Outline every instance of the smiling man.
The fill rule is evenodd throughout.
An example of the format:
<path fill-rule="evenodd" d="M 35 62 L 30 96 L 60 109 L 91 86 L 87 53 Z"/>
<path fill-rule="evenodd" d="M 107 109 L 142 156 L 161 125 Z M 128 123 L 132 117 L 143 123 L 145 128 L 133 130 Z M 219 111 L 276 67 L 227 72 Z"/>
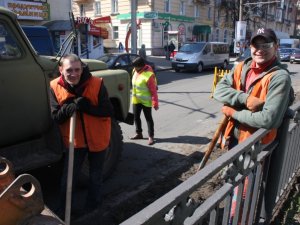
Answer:
<path fill-rule="evenodd" d="M 278 48 L 278 41 L 274 31 L 266 28 L 260 28 L 253 35 L 250 42 L 251 57 L 235 66 L 232 71 L 219 82 L 214 93 L 214 98 L 223 103 L 222 112 L 230 119 L 226 128 L 222 135 L 221 146 L 230 149 L 243 141 L 260 128 L 270 129 L 271 130 L 261 141 L 262 145 L 270 143 L 276 138 L 277 130 L 281 123 L 288 106 L 293 100 L 293 90 L 291 87 L 291 80 L 288 72 L 285 68 L 278 60 L 276 56 Z M 235 199 L 232 203 L 231 213 L 229 225 L 235 215 Z M 246 190 L 248 180 L 246 177 L 244 191 Z M 236 188 L 234 192 L 236 194 L 238 189 Z"/>
<path fill-rule="evenodd" d="M 111 118 L 113 114 L 113 110 L 109 99 L 107 91 L 102 78 L 95 77 L 90 73 L 88 68 L 80 59 L 76 54 L 69 54 L 62 58 L 59 68 L 60 76 L 50 82 L 50 97 L 51 115 L 54 121 L 58 123 L 60 128 L 62 138 L 68 155 L 70 122 L 70 118 L 76 111 L 76 124 L 74 142 L 74 166 L 73 178 L 74 184 L 78 181 L 81 168 L 85 158 L 87 155 L 89 162 L 89 180 L 88 193 L 85 207 L 79 210 L 79 214 L 94 210 L 100 207 L 102 203 L 102 173 L 106 152 L 110 142 L 111 126 Z M 68 157 L 66 157 L 62 176 L 60 193 L 59 198 L 59 205 L 57 209 L 57 213 L 61 218 L 64 214 L 67 179 Z"/>

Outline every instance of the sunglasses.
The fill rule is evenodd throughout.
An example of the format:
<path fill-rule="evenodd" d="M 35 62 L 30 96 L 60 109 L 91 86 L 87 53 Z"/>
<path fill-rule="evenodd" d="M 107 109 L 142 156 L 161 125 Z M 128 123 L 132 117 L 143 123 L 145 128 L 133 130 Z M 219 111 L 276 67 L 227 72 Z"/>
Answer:
<path fill-rule="evenodd" d="M 260 50 L 268 50 L 273 47 L 274 47 L 274 42 L 270 42 L 272 43 L 268 43 L 256 44 L 255 43 L 251 45 L 253 47 Z"/>

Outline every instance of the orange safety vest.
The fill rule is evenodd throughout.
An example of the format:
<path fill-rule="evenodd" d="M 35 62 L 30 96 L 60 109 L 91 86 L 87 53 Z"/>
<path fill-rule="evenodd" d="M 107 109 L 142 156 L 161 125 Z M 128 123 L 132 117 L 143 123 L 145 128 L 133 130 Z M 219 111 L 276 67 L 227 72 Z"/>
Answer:
<path fill-rule="evenodd" d="M 76 119 L 76 123 L 74 143 L 74 148 L 81 148 L 88 147 L 90 152 L 97 152 L 105 150 L 108 146 L 110 141 L 111 129 L 111 117 L 98 117 L 83 113 L 84 129 L 82 127 L 82 123 L 79 112 L 77 112 Z M 88 82 L 82 96 L 87 97 L 92 105 L 98 105 L 98 94 L 100 90 L 102 82 L 102 78 L 92 77 L 86 82 Z M 74 95 L 70 93 L 57 82 L 61 78 L 57 78 L 51 81 L 50 85 L 54 92 L 58 101 L 59 105 L 63 105 L 64 101 L 69 98 L 74 97 Z M 59 125 L 63 140 L 65 146 L 68 146 L 69 142 L 70 122 L 69 118 L 67 121 Z M 85 131 L 86 137 L 86 142 L 84 136 Z"/>
<path fill-rule="evenodd" d="M 264 101 L 266 100 L 266 95 L 267 97 L 269 83 L 273 73 L 268 73 L 263 77 L 259 80 L 258 80 L 254 86 L 252 91 L 251 91 L 250 95 L 258 98 Z M 256 131 L 259 129 L 255 128 L 240 123 L 238 128 L 239 132 L 238 143 L 240 143 L 243 141 Z M 244 63 L 242 62 L 237 65 L 235 70 L 234 72 L 233 87 L 237 90 L 241 90 L 241 73 Z M 231 118 L 228 123 L 226 128 L 223 134 L 221 146 L 224 148 L 229 140 L 229 139 L 232 134 L 234 127 L 234 120 Z M 273 128 L 265 137 L 262 138 L 261 143 L 263 144 L 267 144 L 272 142 L 275 138 L 277 133 L 277 129 Z"/>

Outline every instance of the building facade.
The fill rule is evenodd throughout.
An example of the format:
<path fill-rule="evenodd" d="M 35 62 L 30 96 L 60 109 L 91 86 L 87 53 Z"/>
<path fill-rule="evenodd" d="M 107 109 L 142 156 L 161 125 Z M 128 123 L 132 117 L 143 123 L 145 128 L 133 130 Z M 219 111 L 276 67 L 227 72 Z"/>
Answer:
<path fill-rule="evenodd" d="M 279 38 L 296 35 L 297 31 L 297 26 L 299 14 L 297 8 L 298 0 L 279 0 L 275 1 L 267 0 L 242 0 L 238 1 L 234 0 L 137 0 L 136 14 L 137 22 L 137 49 L 145 44 L 148 55 L 164 55 L 164 46 L 172 41 L 177 47 L 188 41 L 220 41 L 232 44 L 235 36 L 236 21 L 243 20 L 247 24 L 245 40 L 249 40 L 253 31 L 260 27 L 268 27 L 275 30 Z M 8 8 L 19 14 L 20 23 L 28 25 L 45 25 L 50 30 L 57 52 L 72 29 L 69 19 L 69 11 L 72 10 L 79 32 L 74 51 L 84 58 L 98 58 L 106 52 L 116 52 L 120 42 L 130 50 L 131 46 L 131 36 L 129 31 L 131 24 L 131 0 L 54 0 L 26 1 L 0 0 L 0 5 Z M 238 15 L 241 10 L 242 16 Z"/>

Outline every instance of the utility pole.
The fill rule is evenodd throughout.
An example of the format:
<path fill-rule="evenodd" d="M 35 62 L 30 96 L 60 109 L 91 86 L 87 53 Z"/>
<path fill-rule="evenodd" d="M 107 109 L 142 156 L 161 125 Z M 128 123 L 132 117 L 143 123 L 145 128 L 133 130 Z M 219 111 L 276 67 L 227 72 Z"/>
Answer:
<path fill-rule="evenodd" d="M 137 23 L 136 18 L 137 4 L 137 0 L 131 0 L 131 53 L 137 53 Z"/>
<path fill-rule="evenodd" d="M 243 1 L 241 0 L 239 0 L 239 21 L 242 21 L 242 17 L 243 7 Z"/>

